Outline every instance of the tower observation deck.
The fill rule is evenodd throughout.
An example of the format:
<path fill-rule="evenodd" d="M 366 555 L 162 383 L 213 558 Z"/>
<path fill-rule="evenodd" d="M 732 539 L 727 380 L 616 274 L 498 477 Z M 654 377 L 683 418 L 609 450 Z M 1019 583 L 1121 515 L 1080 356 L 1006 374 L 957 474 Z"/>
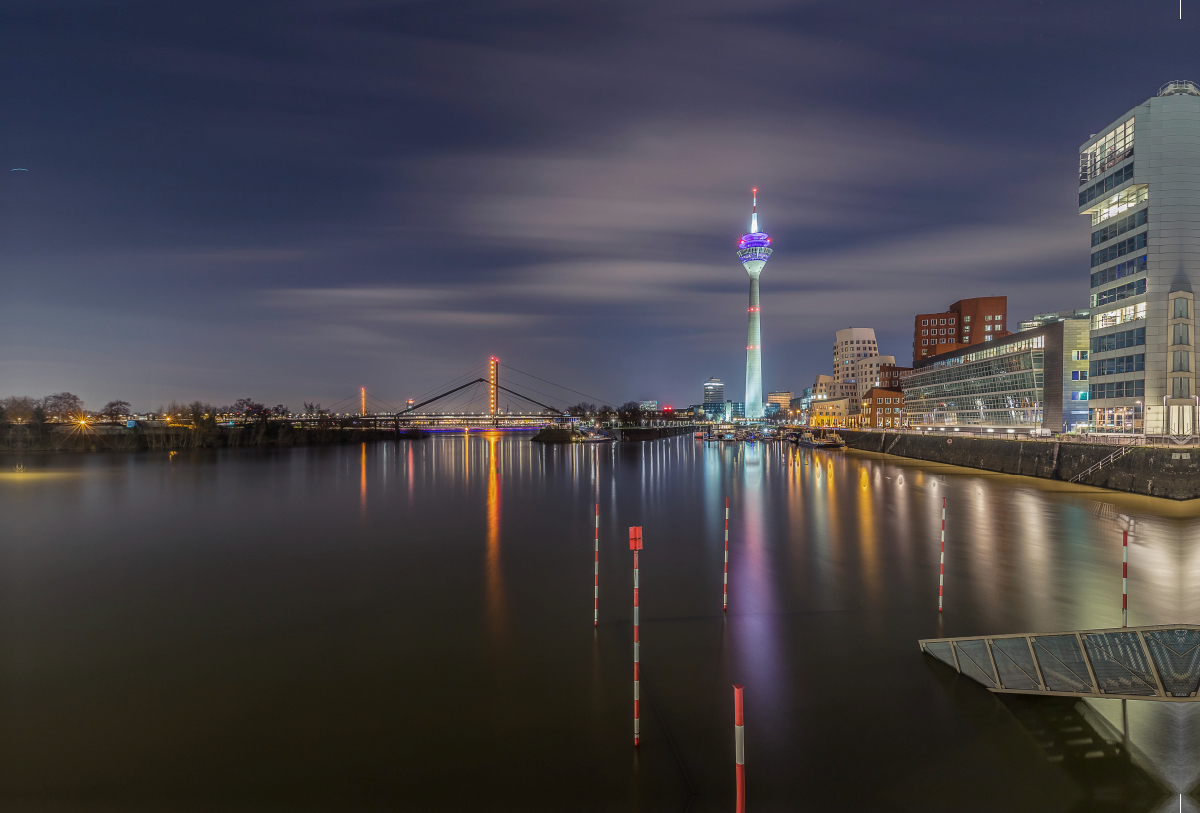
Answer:
<path fill-rule="evenodd" d="M 750 420 L 761 419 L 764 414 L 762 395 L 760 298 L 759 289 L 759 277 L 772 252 L 769 235 L 759 231 L 755 188 L 753 192 L 750 232 L 741 236 L 737 253 L 750 278 L 746 372 L 745 417 Z"/>

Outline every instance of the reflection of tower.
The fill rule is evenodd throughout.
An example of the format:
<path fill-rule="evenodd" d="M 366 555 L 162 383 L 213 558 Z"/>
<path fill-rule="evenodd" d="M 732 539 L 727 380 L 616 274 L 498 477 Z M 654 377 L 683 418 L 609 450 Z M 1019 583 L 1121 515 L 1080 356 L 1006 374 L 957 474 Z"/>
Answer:
<path fill-rule="evenodd" d="M 769 235 L 758 231 L 756 200 L 757 189 L 754 189 L 750 233 L 744 234 L 739 242 L 738 256 L 750 277 L 746 374 L 745 415 L 746 419 L 758 419 L 763 418 L 761 359 L 759 276 L 772 252 Z"/>

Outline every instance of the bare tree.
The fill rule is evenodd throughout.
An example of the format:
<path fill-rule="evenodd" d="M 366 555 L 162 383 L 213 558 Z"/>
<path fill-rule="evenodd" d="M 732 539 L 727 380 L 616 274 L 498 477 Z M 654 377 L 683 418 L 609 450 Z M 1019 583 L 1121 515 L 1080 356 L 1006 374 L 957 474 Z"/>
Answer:
<path fill-rule="evenodd" d="M 75 419 L 85 416 L 84 403 L 79 397 L 66 391 L 44 397 L 41 405 L 47 417 L 56 420 L 68 420 Z"/>
<path fill-rule="evenodd" d="M 2 403 L 8 414 L 9 420 L 17 422 L 27 422 L 32 420 L 34 407 L 40 406 L 35 398 L 27 396 L 13 396 L 3 400 Z"/>
<path fill-rule="evenodd" d="M 109 420 L 117 421 L 125 419 L 131 414 L 130 404 L 122 400 L 115 400 L 107 403 L 100 411 L 99 415 L 103 418 Z"/>
<path fill-rule="evenodd" d="M 639 402 L 635 401 L 628 401 L 617 409 L 620 418 L 623 423 L 640 423 L 642 419 L 642 411 Z"/>

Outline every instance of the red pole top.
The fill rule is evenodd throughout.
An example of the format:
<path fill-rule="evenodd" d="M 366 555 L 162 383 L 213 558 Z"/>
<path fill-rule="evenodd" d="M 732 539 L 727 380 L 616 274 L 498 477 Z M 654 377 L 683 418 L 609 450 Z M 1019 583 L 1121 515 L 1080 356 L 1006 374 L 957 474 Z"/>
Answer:
<path fill-rule="evenodd" d="M 629 527 L 630 549 L 635 551 L 643 549 L 642 536 L 642 526 Z"/>
<path fill-rule="evenodd" d="M 744 726 L 743 713 L 743 686 L 739 684 L 733 684 L 735 695 L 735 726 Z"/>

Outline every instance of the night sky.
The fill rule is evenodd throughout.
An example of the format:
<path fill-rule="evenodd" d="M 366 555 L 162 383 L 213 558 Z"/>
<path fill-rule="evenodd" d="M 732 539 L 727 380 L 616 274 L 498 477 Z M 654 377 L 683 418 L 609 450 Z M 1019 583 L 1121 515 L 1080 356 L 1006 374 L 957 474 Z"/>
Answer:
<path fill-rule="evenodd" d="M 748 220 L 752 185 L 776 252 L 762 276 L 764 388 L 800 390 L 829 369 L 835 329 L 874 326 L 883 351 L 910 360 L 912 316 L 972 295 L 1008 295 L 1010 319 L 1087 305 L 1089 221 L 1075 214 L 1078 144 L 1172 79 L 1199 79 L 1194 1 L 1137 3 L 1047 2 L 520 2 L 57 3 L 9 1 L 0 6 L 0 397 L 74 391 L 93 409 L 118 397 L 145 411 L 176 398 L 227 404 L 242 396 L 298 408 L 303 400 L 333 403 L 362 387 L 392 405 L 478 367 L 488 356 L 610 402 L 651 398 L 680 406 L 698 402 L 703 380 L 718 375 L 735 401 L 743 395 L 747 277 L 733 252 Z"/>

